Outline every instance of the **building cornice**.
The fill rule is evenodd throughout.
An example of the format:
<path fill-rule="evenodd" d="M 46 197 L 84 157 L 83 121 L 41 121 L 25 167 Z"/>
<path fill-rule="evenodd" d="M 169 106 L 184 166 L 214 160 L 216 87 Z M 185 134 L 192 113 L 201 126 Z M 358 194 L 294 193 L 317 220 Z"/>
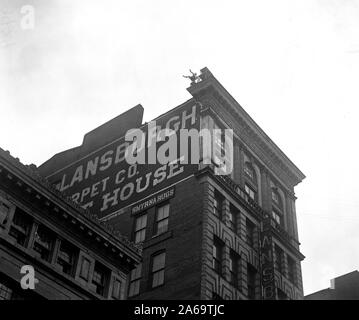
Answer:
<path fill-rule="evenodd" d="M 291 185 L 294 186 L 301 182 L 306 177 L 283 152 L 267 135 L 256 123 L 249 115 L 218 81 L 207 68 L 201 69 L 201 73 L 200 77 L 202 81 L 194 83 L 187 89 L 195 99 L 199 100 L 207 95 L 209 95 L 216 99 L 220 105 L 226 109 L 240 125 L 242 135 L 245 142 L 251 146 L 256 146 L 259 152 L 262 159 L 266 159 L 266 164 L 269 167 L 280 176 L 284 171 Z M 210 101 L 200 101 L 204 104 L 210 103 Z"/>
<path fill-rule="evenodd" d="M 296 198 L 294 193 L 293 188 L 288 187 L 288 186 L 281 178 L 277 176 L 275 172 L 266 166 L 264 162 L 251 150 L 249 145 L 243 141 L 242 141 L 240 136 L 235 132 L 233 132 L 234 140 L 240 148 L 242 148 L 251 159 L 251 162 L 256 164 L 259 167 L 262 174 L 270 174 L 271 179 L 275 181 L 275 183 L 280 185 L 283 190 L 285 190 L 286 194 L 290 196 L 294 201 Z M 219 123 L 223 123 L 227 128 L 232 127 L 228 123 L 219 116 L 210 106 L 205 106 L 201 111 L 201 115 L 208 115 L 215 119 Z"/>
<path fill-rule="evenodd" d="M 27 166 L 21 163 L 19 159 L 12 157 L 10 153 L 0 148 L 0 173 L 3 173 L 8 179 L 12 180 L 17 179 L 17 184 L 25 189 L 29 193 L 34 195 L 38 200 L 43 199 L 46 206 L 53 206 L 53 209 L 60 219 L 66 220 L 70 219 L 73 224 L 78 224 L 82 230 L 87 230 L 87 233 L 107 248 L 112 247 L 112 252 L 120 251 L 119 253 L 123 258 L 125 254 L 130 259 L 138 263 L 140 260 L 141 248 L 131 242 L 117 231 L 109 224 L 98 219 L 96 215 L 81 207 L 71 199 L 58 190 L 44 178 L 38 174 L 33 165 Z"/>

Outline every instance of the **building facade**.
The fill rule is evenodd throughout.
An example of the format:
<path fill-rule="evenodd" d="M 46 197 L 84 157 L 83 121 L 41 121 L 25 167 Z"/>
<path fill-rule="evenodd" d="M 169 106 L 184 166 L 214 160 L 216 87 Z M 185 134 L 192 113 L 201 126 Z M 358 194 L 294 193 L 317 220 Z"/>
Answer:
<path fill-rule="evenodd" d="M 216 79 L 208 69 L 204 68 L 199 76 L 194 76 L 188 90 L 192 98 L 169 112 L 155 119 L 160 127 L 199 129 L 233 129 L 233 171 L 226 175 L 215 174 L 219 163 L 201 161 L 196 165 L 182 165 L 178 164 L 126 166 L 123 161 L 126 144 L 122 138 L 128 129 L 141 128 L 151 137 L 150 124 L 142 124 L 143 108 L 138 106 L 87 134 L 81 146 L 57 154 L 39 168 L 41 174 L 61 190 L 135 242 L 143 246 L 143 261 L 131 274 L 128 290 L 129 297 L 133 299 L 303 299 L 301 264 L 304 257 L 300 252 L 296 216 L 294 187 L 306 177 L 272 141 Z M 224 143 L 222 138 L 215 142 L 222 148 Z M 199 140 L 201 146 L 205 148 L 203 140 Z"/>
<path fill-rule="evenodd" d="M 328 288 L 315 292 L 304 297 L 305 300 L 359 300 L 359 270 L 354 271 L 346 274 L 335 278 L 331 280 L 331 284 L 330 288 Z"/>
<path fill-rule="evenodd" d="M 141 251 L 122 236 L 102 223 L 71 200 L 67 198 L 41 177 L 34 166 L 24 166 L 19 160 L 12 157 L 9 152 L 0 149 L 0 300 L 39 300 L 43 299 L 60 300 L 89 300 L 100 299 L 121 300 L 127 298 L 128 275 L 141 261 Z M 30 266 L 30 271 L 24 266 Z M 29 276 L 33 278 L 23 278 Z"/>

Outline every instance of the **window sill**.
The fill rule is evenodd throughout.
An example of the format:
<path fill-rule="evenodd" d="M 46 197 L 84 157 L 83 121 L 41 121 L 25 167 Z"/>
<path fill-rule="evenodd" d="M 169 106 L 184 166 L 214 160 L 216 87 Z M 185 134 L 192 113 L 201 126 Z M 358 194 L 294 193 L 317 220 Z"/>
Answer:
<path fill-rule="evenodd" d="M 153 291 L 157 289 L 165 286 L 165 281 L 163 284 L 153 287 L 152 286 L 152 285 L 149 286 L 147 291 L 145 292 Z"/>
<path fill-rule="evenodd" d="M 172 230 L 171 230 L 158 235 L 153 236 L 152 238 L 148 240 L 143 243 L 143 247 L 144 249 L 152 246 L 157 244 L 161 242 L 169 239 L 173 237 L 173 233 Z"/>

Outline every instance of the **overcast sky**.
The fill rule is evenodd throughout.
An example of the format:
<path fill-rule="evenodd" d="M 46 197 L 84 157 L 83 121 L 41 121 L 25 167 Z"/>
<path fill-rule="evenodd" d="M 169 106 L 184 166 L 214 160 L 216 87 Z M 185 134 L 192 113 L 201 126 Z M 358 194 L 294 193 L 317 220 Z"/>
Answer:
<path fill-rule="evenodd" d="M 359 1 L 342 0 L 258 1 L 154 1 L 146 1 L 0 0 L 0 146 L 10 151 L 24 163 L 39 165 L 55 153 L 81 144 L 84 134 L 139 103 L 145 107 L 145 122 L 191 98 L 186 89 L 190 83 L 181 76 L 190 68 L 197 71 L 206 65 L 222 84 L 276 143 L 308 177 L 296 188 L 298 221 L 302 253 L 307 257 L 302 264 L 305 294 L 328 287 L 330 279 L 359 268 L 359 153 L 357 140 L 359 136 Z M 24 5 L 32 5 L 36 11 L 34 29 L 21 29 L 21 10 Z"/>

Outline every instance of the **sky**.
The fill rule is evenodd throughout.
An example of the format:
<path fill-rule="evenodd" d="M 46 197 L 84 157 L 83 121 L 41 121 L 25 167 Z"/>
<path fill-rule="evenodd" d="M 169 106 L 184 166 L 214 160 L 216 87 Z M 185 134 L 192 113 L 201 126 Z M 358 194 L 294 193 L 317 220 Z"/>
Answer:
<path fill-rule="evenodd" d="M 144 107 L 144 121 L 149 121 L 192 97 L 186 90 L 189 80 L 182 77 L 190 68 L 196 72 L 206 66 L 269 136 L 306 175 L 306 179 L 296 187 L 298 226 L 302 252 L 306 257 L 302 264 L 304 291 L 305 295 L 327 287 L 331 278 L 359 269 L 359 171 L 356 166 L 359 162 L 358 140 L 359 134 L 359 1 L 343 0 L 202 1 L 134 0 L 129 1 L 17 0 L 0 0 L 0 146 L 25 163 L 39 165 L 56 153 L 81 144 L 84 134 L 139 103 Z"/>

